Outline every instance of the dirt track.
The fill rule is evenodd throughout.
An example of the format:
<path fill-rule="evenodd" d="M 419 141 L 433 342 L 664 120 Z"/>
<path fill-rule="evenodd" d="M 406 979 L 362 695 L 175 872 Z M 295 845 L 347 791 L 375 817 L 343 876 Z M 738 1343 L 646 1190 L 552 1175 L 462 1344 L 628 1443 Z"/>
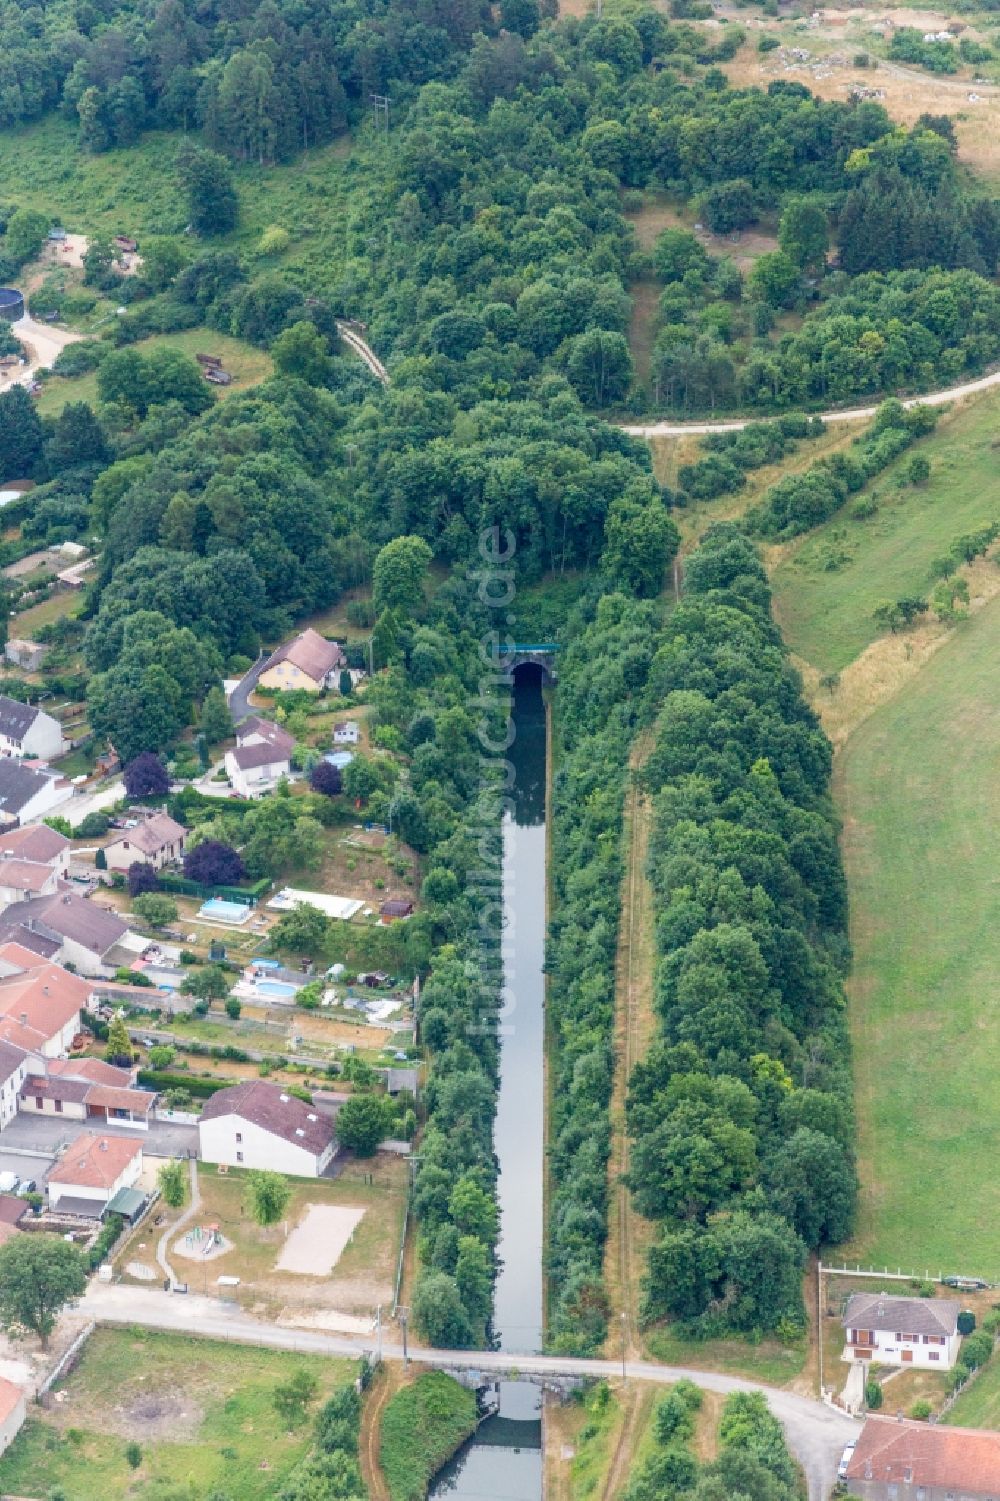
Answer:
<path fill-rule="evenodd" d="M 759 414 L 748 418 L 705 422 L 693 421 L 680 423 L 664 421 L 638 425 L 618 424 L 629 435 L 644 438 L 693 435 L 742 430 L 753 422 L 767 421 L 767 414 Z M 963 397 L 977 394 L 1000 384 L 1000 368 L 977 380 L 923 395 L 904 398 L 902 405 L 909 408 L 917 405 L 938 406 Z M 831 423 L 863 420 L 874 417 L 878 410 L 878 404 L 872 406 L 830 410 L 818 414 L 824 422 Z"/>

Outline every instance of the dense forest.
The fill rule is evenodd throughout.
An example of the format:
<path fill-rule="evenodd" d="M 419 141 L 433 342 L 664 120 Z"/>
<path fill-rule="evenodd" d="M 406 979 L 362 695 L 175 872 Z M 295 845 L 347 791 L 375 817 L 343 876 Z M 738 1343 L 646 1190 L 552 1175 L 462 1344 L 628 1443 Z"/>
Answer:
<path fill-rule="evenodd" d="M 806 1249 L 842 1240 L 852 1228 L 855 1189 L 849 1054 L 842 983 L 847 957 L 845 889 L 829 792 L 831 749 L 806 702 L 770 615 L 767 580 L 751 544 L 732 526 L 718 526 L 687 561 L 685 598 L 671 614 L 649 675 L 649 690 L 661 705 L 654 746 L 642 774 L 656 807 L 649 866 L 657 907 L 659 1041 L 631 1075 L 627 1119 L 634 1142 L 630 1180 L 636 1207 L 664 1229 L 650 1256 L 645 1308 L 649 1320 L 671 1315 L 699 1333 L 793 1331 L 802 1326 L 801 1277 Z"/>

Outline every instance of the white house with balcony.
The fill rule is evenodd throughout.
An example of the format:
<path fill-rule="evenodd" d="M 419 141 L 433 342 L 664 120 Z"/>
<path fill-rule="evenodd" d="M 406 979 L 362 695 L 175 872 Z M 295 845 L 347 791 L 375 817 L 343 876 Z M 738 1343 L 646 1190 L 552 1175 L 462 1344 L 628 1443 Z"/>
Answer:
<path fill-rule="evenodd" d="M 907 1297 L 878 1293 L 856 1293 L 849 1299 L 842 1321 L 845 1332 L 844 1360 L 942 1370 L 952 1369 L 956 1361 L 961 1341 L 957 1326 L 960 1304 L 957 1300 Z"/>

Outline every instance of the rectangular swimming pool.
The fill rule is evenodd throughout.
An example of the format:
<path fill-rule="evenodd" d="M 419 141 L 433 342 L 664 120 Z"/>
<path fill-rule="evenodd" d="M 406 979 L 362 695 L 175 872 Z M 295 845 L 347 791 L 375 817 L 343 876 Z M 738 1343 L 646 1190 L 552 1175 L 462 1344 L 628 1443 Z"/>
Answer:
<path fill-rule="evenodd" d="M 253 908 L 248 904 L 217 898 L 212 898 L 203 903 L 198 913 L 198 917 L 211 921 L 233 925 L 241 925 L 250 918 Z"/>

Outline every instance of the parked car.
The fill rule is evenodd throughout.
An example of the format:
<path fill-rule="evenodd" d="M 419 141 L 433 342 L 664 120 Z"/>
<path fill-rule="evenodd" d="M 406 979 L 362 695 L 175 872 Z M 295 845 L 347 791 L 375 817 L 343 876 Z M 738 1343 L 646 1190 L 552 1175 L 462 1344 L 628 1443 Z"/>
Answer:
<path fill-rule="evenodd" d="M 943 1277 L 943 1285 L 960 1290 L 975 1291 L 988 1289 L 991 1285 L 986 1281 L 980 1278 L 957 1276 Z"/>
<path fill-rule="evenodd" d="M 846 1478 L 849 1466 L 857 1444 L 857 1440 L 852 1440 L 846 1445 L 838 1467 L 838 1478 L 842 1480 Z"/>

